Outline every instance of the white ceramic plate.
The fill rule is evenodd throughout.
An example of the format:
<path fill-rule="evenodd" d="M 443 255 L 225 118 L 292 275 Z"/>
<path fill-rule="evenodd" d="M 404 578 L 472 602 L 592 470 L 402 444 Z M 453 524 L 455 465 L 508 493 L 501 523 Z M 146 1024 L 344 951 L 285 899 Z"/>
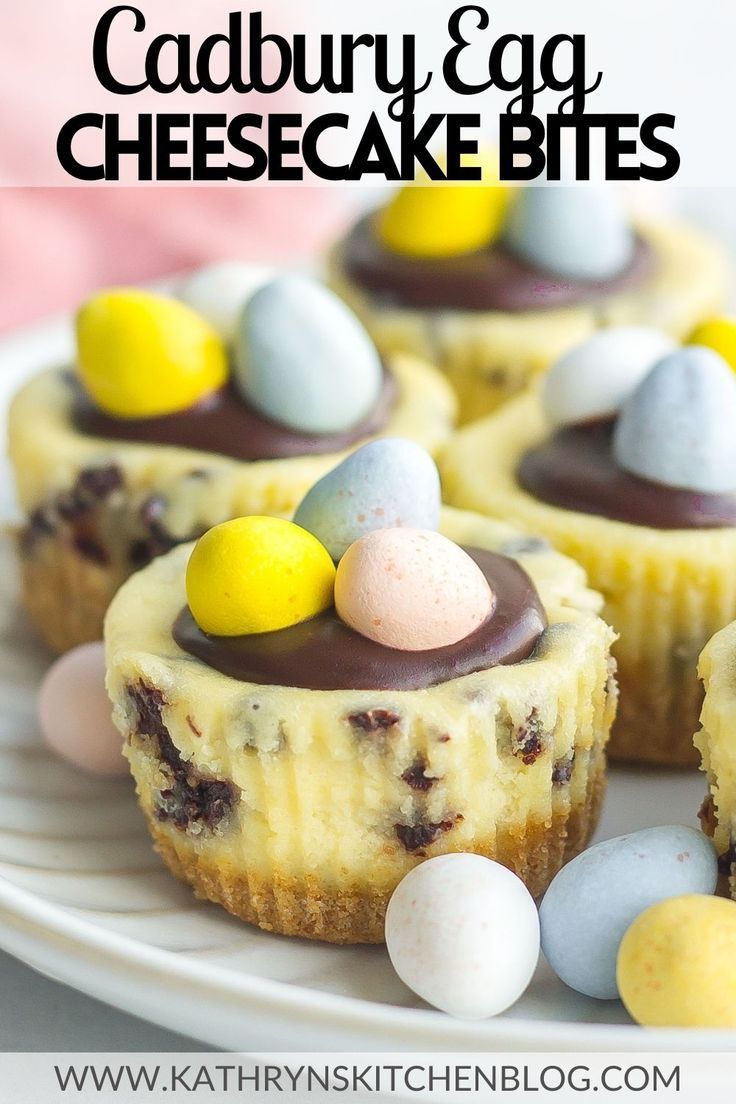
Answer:
<path fill-rule="evenodd" d="M 0 945 L 39 970 L 121 1008 L 212 1045 L 237 1050 L 484 1050 L 731 1049 L 733 1035 L 719 1032 L 644 1031 L 632 1025 L 620 1003 L 587 1000 L 570 991 L 542 964 L 526 996 L 504 1016 L 477 1024 L 459 1023 L 422 1005 L 395 977 L 383 948 L 337 948 L 268 935 L 238 922 L 217 908 L 197 901 L 168 875 L 154 856 L 129 783 L 95 781 L 73 771 L 41 748 L 34 715 L 35 690 L 49 657 L 35 640 L 19 609 L 8 542 L 0 552 Z M 614 770 L 600 837 L 642 826 L 671 822 L 694 823 L 705 782 L 698 774 Z M 0 344 L 0 409 L 4 412 L 10 393 L 28 373 L 66 358 L 71 344 L 67 324 L 51 323 Z M 0 502 L 5 516 L 13 516 L 9 474 L 0 471 Z"/>

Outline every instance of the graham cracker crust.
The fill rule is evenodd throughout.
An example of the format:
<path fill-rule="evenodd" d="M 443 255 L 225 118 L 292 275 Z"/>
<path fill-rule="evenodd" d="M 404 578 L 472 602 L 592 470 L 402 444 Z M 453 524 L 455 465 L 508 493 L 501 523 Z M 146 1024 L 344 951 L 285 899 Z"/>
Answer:
<path fill-rule="evenodd" d="M 156 849 L 173 875 L 193 888 L 197 897 L 222 905 L 231 914 L 266 931 L 336 944 L 383 943 L 385 914 L 393 888 L 371 890 L 369 886 L 326 887 L 313 875 L 298 880 L 278 874 L 267 880 L 246 870 L 212 866 L 187 836 L 147 816 Z M 534 897 L 541 896 L 558 870 L 585 847 L 596 828 L 605 790 L 605 756 L 601 753 L 592 761 L 585 798 L 563 812 L 553 814 L 551 823 L 533 822 L 499 828 L 495 842 L 478 843 L 472 851 L 497 860 L 516 872 L 524 881 Z"/>

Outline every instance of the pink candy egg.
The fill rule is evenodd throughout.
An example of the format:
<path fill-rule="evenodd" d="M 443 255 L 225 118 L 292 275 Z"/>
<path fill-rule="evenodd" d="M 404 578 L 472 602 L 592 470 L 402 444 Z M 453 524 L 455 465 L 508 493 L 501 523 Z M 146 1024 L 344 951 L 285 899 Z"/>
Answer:
<path fill-rule="evenodd" d="M 105 689 L 105 665 L 103 644 L 89 643 L 73 649 L 54 662 L 47 672 L 40 687 L 38 702 L 38 715 L 41 731 L 48 746 L 65 760 L 90 773 L 108 776 L 122 776 L 129 772 L 122 754 L 122 738 L 111 719 L 112 707 Z"/>
<path fill-rule="evenodd" d="M 335 588 L 335 603 L 339 616 L 357 632 L 387 647 L 408 651 L 420 651 L 448 646 L 466 637 L 481 625 L 491 614 L 495 600 L 489 584 L 478 566 L 461 548 L 437 532 L 406 528 L 375 530 L 350 546 L 338 566 Z"/>

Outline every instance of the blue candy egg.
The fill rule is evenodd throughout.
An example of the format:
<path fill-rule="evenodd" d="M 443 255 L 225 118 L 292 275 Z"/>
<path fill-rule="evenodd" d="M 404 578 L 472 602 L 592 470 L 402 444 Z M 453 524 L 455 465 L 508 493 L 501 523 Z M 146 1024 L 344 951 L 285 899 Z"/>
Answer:
<path fill-rule="evenodd" d="M 713 843 L 698 830 L 682 826 L 667 826 L 642 830 L 597 844 L 568 863 L 554 878 L 541 904 L 540 917 L 543 950 L 551 967 L 566 984 L 583 994 L 600 999 L 617 998 L 616 963 L 618 949 L 625 932 L 638 915 L 651 905 L 668 898 L 688 894 L 713 894 L 717 879 L 717 860 Z"/>
<path fill-rule="evenodd" d="M 591 184 L 575 188 L 549 185 L 521 187 L 513 200 L 506 222 L 505 243 L 510 250 L 525 261 L 560 276 L 583 281 L 601 281 L 613 277 L 624 269 L 632 257 L 634 236 L 617 194 L 611 189 Z"/>
<path fill-rule="evenodd" d="M 317 435 L 336 433 L 352 428 L 371 412 L 382 388 L 382 366 L 376 348 L 358 319 L 330 290 L 311 280 L 296 276 L 285 276 L 270 282 L 255 292 L 243 310 L 236 338 L 234 379 L 245 401 L 264 416 L 295 431 Z"/>
<path fill-rule="evenodd" d="M 706 347 L 688 346 L 679 349 L 660 360 L 646 376 L 623 406 L 616 425 L 613 442 L 614 456 L 619 466 L 633 474 L 657 483 L 703 493 L 728 493 L 736 489 L 736 376 L 719 354 Z"/>
<path fill-rule="evenodd" d="M 386 527 L 406 527 L 436 530 L 439 524 L 441 497 L 438 470 L 431 456 L 419 445 L 401 438 L 382 438 L 361 447 L 314 485 L 298 507 L 293 521 L 314 534 L 325 546 L 335 560 L 339 560 L 352 543 L 368 533 Z"/>

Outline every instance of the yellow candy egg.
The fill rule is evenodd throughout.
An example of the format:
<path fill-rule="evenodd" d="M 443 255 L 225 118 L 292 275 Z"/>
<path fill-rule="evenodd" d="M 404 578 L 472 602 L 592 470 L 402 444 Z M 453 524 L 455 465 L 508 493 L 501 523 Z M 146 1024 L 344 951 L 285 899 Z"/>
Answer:
<path fill-rule="evenodd" d="M 186 573 L 186 594 L 192 615 L 202 630 L 213 635 L 233 636 L 274 631 L 292 626 L 329 608 L 333 602 L 335 567 L 327 550 L 312 534 L 291 522 L 276 518 L 249 516 L 219 524 L 203 535 L 192 550 Z"/>
<path fill-rule="evenodd" d="M 732 369 L 736 370 L 736 319 L 724 317 L 714 317 L 699 325 L 688 339 L 688 344 L 707 346 L 719 354 L 729 365 Z"/>
<path fill-rule="evenodd" d="M 394 252 L 419 258 L 439 258 L 474 251 L 490 244 L 499 234 L 508 207 L 509 189 L 499 183 L 496 158 L 491 153 L 464 159 L 464 164 L 480 164 L 483 182 L 465 184 L 437 183 L 431 185 L 411 184 L 399 190 L 378 217 L 378 236 L 385 246 Z"/>
<path fill-rule="evenodd" d="M 227 359 L 223 342 L 208 322 L 186 305 L 173 299 L 133 289 L 114 289 L 96 294 L 84 304 L 77 315 L 78 370 L 82 383 L 95 403 L 105 412 L 119 418 L 142 418 L 160 416 L 184 410 L 225 383 L 227 376 Z"/>
<path fill-rule="evenodd" d="M 644 1026 L 736 1027 L 736 903 L 722 898 L 699 895 L 688 895 L 665 900 L 645 910 L 628 929 L 620 946 L 617 964 L 617 982 L 622 1000 L 632 1017 Z"/>

